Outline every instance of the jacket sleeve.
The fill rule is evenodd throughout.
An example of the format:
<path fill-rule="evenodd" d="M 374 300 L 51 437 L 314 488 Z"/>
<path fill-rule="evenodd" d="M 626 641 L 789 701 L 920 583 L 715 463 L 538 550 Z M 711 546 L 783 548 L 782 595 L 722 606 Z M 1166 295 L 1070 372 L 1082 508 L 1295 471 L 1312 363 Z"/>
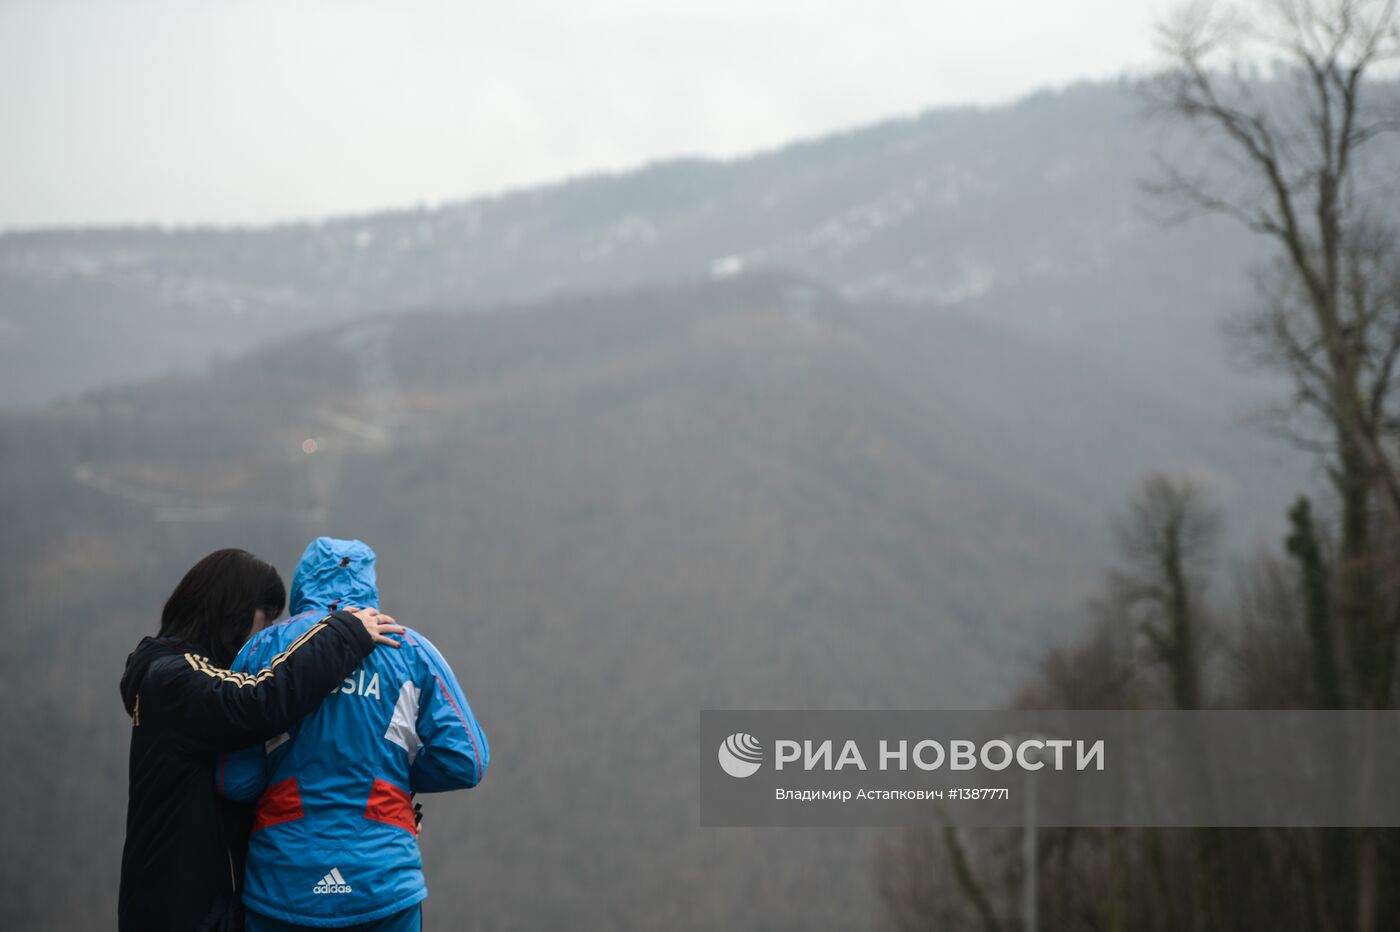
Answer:
<path fill-rule="evenodd" d="M 220 752 L 216 770 L 216 788 L 227 798 L 238 801 L 250 801 L 256 799 L 266 787 L 266 746 L 277 738 L 264 744 L 256 744 L 241 750 Z M 230 668 L 233 672 L 248 673 L 265 666 L 260 660 L 266 653 L 261 637 L 253 637 L 240 651 Z"/>
<path fill-rule="evenodd" d="M 207 658 L 191 653 L 161 661 L 152 667 L 143 691 L 142 711 L 149 721 L 159 720 L 220 750 L 234 750 L 266 740 L 282 732 L 313 710 L 373 650 L 374 642 L 359 620 L 347 612 L 337 612 L 315 625 L 255 673 L 242 673 L 216 667 Z"/>
<path fill-rule="evenodd" d="M 250 801 L 258 798 L 266 787 L 266 752 L 264 744 L 256 744 L 238 751 L 225 751 L 220 754 L 216 774 L 216 784 L 220 793 L 226 797 L 238 801 Z"/>
<path fill-rule="evenodd" d="M 421 698 L 418 712 L 417 729 L 421 744 L 410 768 L 410 787 L 415 792 L 438 792 L 473 787 L 483 778 L 489 762 L 489 743 L 449 666 L 432 644 L 415 631 L 411 639 L 422 661 L 422 671 L 418 684 Z"/>

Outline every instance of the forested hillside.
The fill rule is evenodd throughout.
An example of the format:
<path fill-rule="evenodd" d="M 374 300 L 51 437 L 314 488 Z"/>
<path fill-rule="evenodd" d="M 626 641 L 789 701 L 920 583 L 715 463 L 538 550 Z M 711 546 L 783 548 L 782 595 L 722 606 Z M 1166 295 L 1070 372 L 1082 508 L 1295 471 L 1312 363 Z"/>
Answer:
<path fill-rule="evenodd" d="M 1273 516 L 1296 487 L 1296 471 L 1264 440 L 1203 422 L 1197 410 L 1110 376 L 1085 355 L 1051 349 L 955 309 L 849 300 L 807 280 L 771 274 L 569 297 L 513 309 L 390 315 L 261 346 L 199 376 L 163 378 L 0 420 L 0 581 L 9 620 L 0 662 L 6 728 L 21 749 L 3 771 L 10 822 L 2 855 L 33 869 L 5 873 L 0 908 L 10 929 L 105 927 L 113 914 L 124 805 L 127 726 L 115 689 L 126 652 L 155 625 L 162 598 L 197 556 L 219 546 L 244 545 L 289 571 L 305 540 L 318 533 L 361 537 L 378 549 L 386 608 L 431 635 L 454 664 L 493 742 L 493 770 L 478 790 L 425 801 L 431 914 L 480 916 L 480 928 L 556 927 L 585 914 L 595 927 L 853 928 L 877 914 L 866 835 L 698 829 L 694 734 L 702 707 L 977 707 L 1003 703 L 1043 646 L 1080 630 L 1081 604 L 1110 546 L 1102 501 L 1121 499 L 1145 471 L 1167 464 L 1201 476 L 1233 514 Z"/>
<path fill-rule="evenodd" d="M 812 276 L 852 297 L 899 298 L 964 306 L 1021 334 L 1093 351 L 1099 362 L 1202 399 L 1241 392 L 1239 381 L 1226 376 L 1216 330 L 1220 312 L 1242 300 L 1245 267 L 1258 251 L 1245 234 L 1220 222 L 1163 230 L 1137 188 L 1155 170 L 1162 129 L 1145 118 L 1142 100 L 1125 84 L 1084 84 L 995 108 L 944 108 L 728 161 L 689 159 L 440 206 L 261 228 L 113 228 L 0 233 L 0 404 L 27 404 L 174 369 L 198 370 L 208 360 L 335 320 L 400 308 L 487 306 L 569 292 L 776 267 Z"/>

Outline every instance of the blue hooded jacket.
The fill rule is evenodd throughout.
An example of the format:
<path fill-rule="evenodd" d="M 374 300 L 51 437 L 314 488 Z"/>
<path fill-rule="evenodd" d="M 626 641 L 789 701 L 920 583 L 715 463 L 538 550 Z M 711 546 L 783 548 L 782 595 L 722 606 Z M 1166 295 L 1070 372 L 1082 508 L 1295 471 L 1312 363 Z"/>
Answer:
<path fill-rule="evenodd" d="M 243 899 L 249 910 L 294 924 L 334 928 L 372 921 L 416 905 L 427 896 L 411 799 L 415 792 L 438 792 L 476 786 L 489 762 L 489 744 L 446 661 L 426 638 L 410 629 L 403 636 L 401 649 L 377 648 L 318 708 L 287 733 L 260 745 L 221 757 L 215 776 L 220 792 L 232 799 L 258 801 L 247 857 Z M 289 619 L 268 627 L 243 646 L 231 669 L 256 672 L 278 653 L 290 649 L 324 615 L 339 608 L 378 607 L 374 553 L 365 543 L 320 537 L 307 546 L 293 578 Z"/>

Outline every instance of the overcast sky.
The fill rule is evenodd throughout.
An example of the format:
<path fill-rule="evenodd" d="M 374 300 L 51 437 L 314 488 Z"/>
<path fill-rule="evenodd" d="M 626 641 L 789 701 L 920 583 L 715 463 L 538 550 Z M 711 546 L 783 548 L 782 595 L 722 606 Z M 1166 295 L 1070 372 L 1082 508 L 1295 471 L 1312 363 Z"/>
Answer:
<path fill-rule="evenodd" d="M 443 202 L 600 170 L 624 170 L 663 157 L 690 154 L 729 156 L 943 104 L 1004 102 L 1041 87 L 1115 75 L 1151 62 L 1151 26 L 1166 0 L 717 0 L 683 3 L 641 0 L 0 0 L 0 228 L 82 223 L 247 223 Z"/>

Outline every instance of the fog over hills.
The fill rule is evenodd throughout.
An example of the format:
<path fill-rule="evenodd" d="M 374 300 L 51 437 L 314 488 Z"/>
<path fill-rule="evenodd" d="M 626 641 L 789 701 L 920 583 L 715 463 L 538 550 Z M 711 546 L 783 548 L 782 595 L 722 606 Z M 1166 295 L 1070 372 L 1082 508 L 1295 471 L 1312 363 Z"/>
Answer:
<path fill-rule="evenodd" d="M 1152 174 L 1156 134 L 1128 86 L 1090 83 L 993 109 L 941 109 L 732 161 L 685 160 L 444 206 L 265 228 L 59 230 L 0 234 L 0 400 L 9 405 L 39 402 L 99 385 L 198 365 L 277 336 L 361 313 L 408 307 L 480 306 L 559 293 L 773 267 L 811 276 L 848 295 L 968 304 L 1024 333 L 1083 346 L 1141 375 L 1222 383 L 1213 323 L 1221 310 L 1237 302 L 1252 247 L 1245 235 L 1218 222 L 1165 231 L 1145 216 L 1135 185 Z M 1168 376 L 1163 361 L 1137 352 L 1144 345 L 1177 357 Z"/>
<path fill-rule="evenodd" d="M 38 870 L 0 872 L 0 923 L 8 929 L 109 928 L 115 905 L 129 733 L 115 687 L 123 661 L 185 568 L 214 547 L 246 546 L 289 572 L 309 536 L 360 536 L 378 549 L 386 608 L 430 635 L 453 663 L 493 743 L 493 769 L 480 789 L 426 801 L 430 916 L 472 916 L 481 928 L 861 928 L 877 913 L 866 833 L 698 829 L 695 731 L 703 707 L 988 707 L 1005 702 L 1040 649 L 1077 631 L 1111 553 L 1109 525 L 1136 481 L 1153 468 L 1191 472 L 1225 513 L 1230 556 L 1280 537 L 1284 507 L 1311 481 L 1286 446 L 1239 427 L 1235 416 L 1267 387 L 1228 367 L 1217 324 L 1243 298 L 1252 243 L 1222 223 L 1163 230 L 1140 213 L 1132 185 L 1151 168 L 1152 137 L 1123 87 L 1100 85 L 1035 96 L 1009 108 L 936 112 L 729 163 L 681 162 L 441 208 L 245 231 L 50 231 L 0 235 L 0 581 L 10 620 L 0 658 L 4 726 L 17 746 L 3 777 L 11 816 L 0 854 Z"/>

